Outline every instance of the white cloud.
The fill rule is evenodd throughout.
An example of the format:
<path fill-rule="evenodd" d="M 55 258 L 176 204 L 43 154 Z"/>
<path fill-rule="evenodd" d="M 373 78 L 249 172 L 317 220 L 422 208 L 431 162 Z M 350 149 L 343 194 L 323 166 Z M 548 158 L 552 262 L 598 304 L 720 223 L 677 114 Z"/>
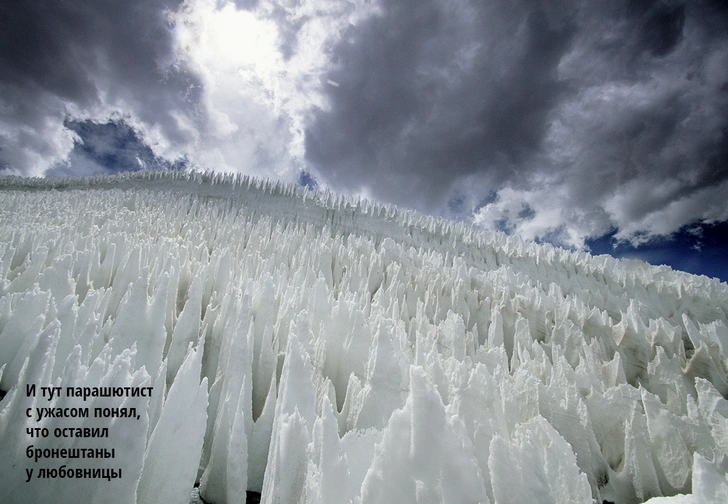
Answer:
<path fill-rule="evenodd" d="M 656 236 L 668 236 L 681 228 L 697 221 L 707 224 L 721 222 L 728 220 L 728 208 L 725 203 L 728 199 L 728 180 L 714 186 L 707 187 L 681 198 L 671 201 L 663 207 L 651 212 L 636 217 L 623 215 L 617 212 L 612 216 L 619 231 L 614 237 L 619 240 L 629 241 L 634 247 Z M 629 203 L 624 203 L 625 195 L 616 195 L 607 205 L 607 210 L 629 207 Z M 641 191 L 637 190 L 625 197 L 639 198 Z"/>
<path fill-rule="evenodd" d="M 65 159 L 73 147 L 77 135 L 63 126 L 63 105 L 56 97 L 44 93 L 38 96 L 35 103 L 27 104 L 22 101 L 22 92 L 10 86 L 0 84 L 0 147 L 0 170 L 5 169 L 9 173 L 28 176 L 42 176 L 48 167 Z"/>
<path fill-rule="evenodd" d="M 326 103 L 320 89 L 327 83 L 323 76 L 331 64 L 326 48 L 338 41 L 342 27 L 361 15 L 356 4 L 327 1 L 309 1 L 285 3 L 261 2 L 252 10 L 238 9 L 232 1 L 220 5 L 214 0 L 188 0 L 181 9 L 168 15 L 172 22 L 178 61 L 200 78 L 203 86 L 200 104 L 207 120 L 197 128 L 198 136 L 188 150 L 192 164 L 218 171 L 230 171 L 274 177 L 293 182 L 305 166 L 303 137 L 307 116 L 314 107 L 325 107 Z"/>
<path fill-rule="evenodd" d="M 508 186 L 498 191 L 495 200 L 475 210 L 472 216 L 473 222 L 480 227 L 491 230 L 503 230 L 530 240 L 544 240 L 558 245 L 577 248 L 584 248 L 586 239 L 592 236 L 598 236 L 609 231 L 609 225 L 603 214 L 595 209 L 578 208 L 571 200 L 568 185 L 561 185 L 544 182 L 534 189 L 524 190 Z"/>

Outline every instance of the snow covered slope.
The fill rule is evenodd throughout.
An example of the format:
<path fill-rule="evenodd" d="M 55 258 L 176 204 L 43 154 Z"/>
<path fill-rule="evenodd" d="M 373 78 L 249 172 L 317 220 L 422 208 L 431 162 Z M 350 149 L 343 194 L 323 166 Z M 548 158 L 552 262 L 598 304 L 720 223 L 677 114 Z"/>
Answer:
<path fill-rule="evenodd" d="M 728 284 L 659 267 L 538 245 L 392 207 L 257 180 L 185 173 L 146 173 L 102 178 L 59 180 L 0 178 L 0 391 L 0 498 L 1 502 L 187 503 L 194 484 L 207 503 L 244 503 L 247 490 L 261 492 L 265 503 L 493 503 L 642 502 L 655 497 L 687 495 L 654 502 L 728 502 Z M 69 397 L 68 391 L 153 389 L 148 395 Z M 82 457 L 77 454 L 114 448 L 114 458 Z M 84 433 L 105 428 L 107 438 L 83 437 Z M 134 407 L 139 418 L 119 416 Z M 87 408 L 89 418 L 70 415 Z"/>

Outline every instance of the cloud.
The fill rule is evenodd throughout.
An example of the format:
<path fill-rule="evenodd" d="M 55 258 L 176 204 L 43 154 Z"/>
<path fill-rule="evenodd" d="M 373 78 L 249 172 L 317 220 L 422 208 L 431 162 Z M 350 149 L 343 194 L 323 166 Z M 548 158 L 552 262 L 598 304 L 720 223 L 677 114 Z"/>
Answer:
<path fill-rule="evenodd" d="M 230 171 L 275 178 L 294 183 L 309 169 L 305 157 L 304 132 L 312 108 L 325 106 L 322 87 L 334 87 L 322 77 L 331 64 L 328 48 L 337 44 L 345 27 L 377 9 L 366 0 L 312 0 L 284 1 L 268 0 L 228 2 L 211 0 L 188 0 L 171 17 L 178 63 L 201 81 L 199 106 L 208 121 L 196 128 L 197 137 L 186 153 L 192 166 L 219 171 Z"/>
<path fill-rule="evenodd" d="M 155 131 L 169 152 L 190 140 L 190 132 L 182 124 L 196 121 L 195 105 L 199 98 L 200 84 L 194 75 L 173 64 L 173 39 L 164 13 L 178 8 L 178 2 L 161 0 L 150 1 L 44 2 L 8 0 L 0 8 L 1 29 L 0 48 L 0 163 L 18 173 L 36 175 L 65 158 L 72 149 L 77 136 L 63 124 L 67 118 L 94 118 L 104 121 L 113 113 L 123 113 L 137 129 Z"/>
<path fill-rule="evenodd" d="M 333 51 L 333 66 L 325 77 L 341 85 L 326 88 L 330 106 L 320 108 L 306 130 L 306 155 L 322 182 L 350 192 L 365 189 L 376 197 L 431 212 L 452 214 L 454 207 L 470 209 L 473 220 L 489 229 L 507 229 L 530 238 L 548 238 L 567 245 L 584 246 L 586 238 L 618 229 L 617 238 L 638 240 L 673 232 L 693 221 L 728 220 L 728 209 L 718 203 L 728 197 L 728 154 L 728 37 L 718 27 L 728 21 L 720 2 L 625 1 L 609 2 L 459 2 L 382 0 L 380 14 L 349 28 Z"/>
<path fill-rule="evenodd" d="M 0 171 L 29 175 L 99 173 L 112 166 L 185 166 L 266 176 L 292 182 L 313 181 L 320 186 L 358 194 L 559 244 L 584 247 L 595 237 L 607 235 L 636 244 L 695 224 L 728 221 L 728 70 L 728 8 L 721 1 L 623 0 L 592 2 L 585 0 L 270 0 L 150 0 L 44 3 L 6 0 L 0 8 Z M 114 163 L 109 163 L 110 150 L 119 150 Z"/>
<path fill-rule="evenodd" d="M 307 132 L 307 156 L 325 178 L 342 188 L 365 184 L 379 197 L 422 208 L 448 200 L 446 188 L 460 177 L 487 171 L 494 182 L 502 182 L 519 170 L 537 152 L 548 125 L 548 112 L 567 89 L 558 82 L 556 67 L 574 32 L 567 20 L 530 7 L 530 3 L 494 2 L 483 5 L 474 2 L 382 1 L 382 14 L 350 28 L 334 52 L 334 68 L 327 77 L 341 85 L 329 91 L 330 109 L 320 111 Z"/>
<path fill-rule="evenodd" d="M 184 161 L 197 168 L 265 175 L 294 181 L 302 166 L 296 131 L 301 129 L 301 68 L 287 66 L 278 46 L 288 22 L 301 8 L 287 10 L 267 2 L 242 2 L 238 9 L 234 3 L 211 0 L 149 0 L 43 3 L 8 0 L 0 8 L 0 170 L 25 175 L 59 174 L 84 174 L 106 169 L 85 152 L 108 136 L 92 135 L 82 139 L 70 124 L 94 124 L 94 131 L 100 131 L 110 122 L 132 128 L 133 134 L 153 151 L 154 157 L 172 163 Z"/>

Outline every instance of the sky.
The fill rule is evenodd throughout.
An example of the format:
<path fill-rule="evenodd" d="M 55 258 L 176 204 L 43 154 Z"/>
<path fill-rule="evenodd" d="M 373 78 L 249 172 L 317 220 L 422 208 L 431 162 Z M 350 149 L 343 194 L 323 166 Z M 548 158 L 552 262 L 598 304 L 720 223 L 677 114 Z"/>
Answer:
<path fill-rule="evenodd" d="M 0 173 L 28 176 L 83 175 L 145 169 L 194 169 L 245 173 L 361 196 L 565 247 L 637 258 L 728 281 L 728 26 L 728 4 L 723 0 L 612 0 L 235 0 L 3 0 L 0 4 Z"/>

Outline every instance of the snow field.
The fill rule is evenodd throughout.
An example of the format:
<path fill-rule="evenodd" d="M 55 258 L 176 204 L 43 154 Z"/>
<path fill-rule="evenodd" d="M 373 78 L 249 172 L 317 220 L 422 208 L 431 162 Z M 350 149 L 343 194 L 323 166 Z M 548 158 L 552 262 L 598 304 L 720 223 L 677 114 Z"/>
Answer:
<path fill-rule="evenodd" d="M 148 174 L 70 180 L 0 179 L 0 390 L 7 392 L 0 405 L 0 494 L 5 502 L 186 502 L 196 481 L 205 500 L 215 504 L 245 502 L 245 489 L 261 492 L 263 503 L 401 503 L 646 502 L 728 502 L 728 284 L 659 267 L 533 244 L 387 206 L 250 179 L 180 173 Z M 124 477 L 116 480 L 49 479 L 26 482 L 26 448 L 88 447 L 89 440 L 53 437 L 28 439 L 26 427 L 108 427 L 111 435 L 101 445 L 117 450 L 112 467 L 123 467 Z M 59 398 L 25 397 L 25 386 L 154 386 L 151 398 Z M 26 418 L 26 408 L 134 406 L 143 414 L 139 421 L 119 418 Z M 43 466 L 87 467 L 79 460 L 47 460 Z"/>

